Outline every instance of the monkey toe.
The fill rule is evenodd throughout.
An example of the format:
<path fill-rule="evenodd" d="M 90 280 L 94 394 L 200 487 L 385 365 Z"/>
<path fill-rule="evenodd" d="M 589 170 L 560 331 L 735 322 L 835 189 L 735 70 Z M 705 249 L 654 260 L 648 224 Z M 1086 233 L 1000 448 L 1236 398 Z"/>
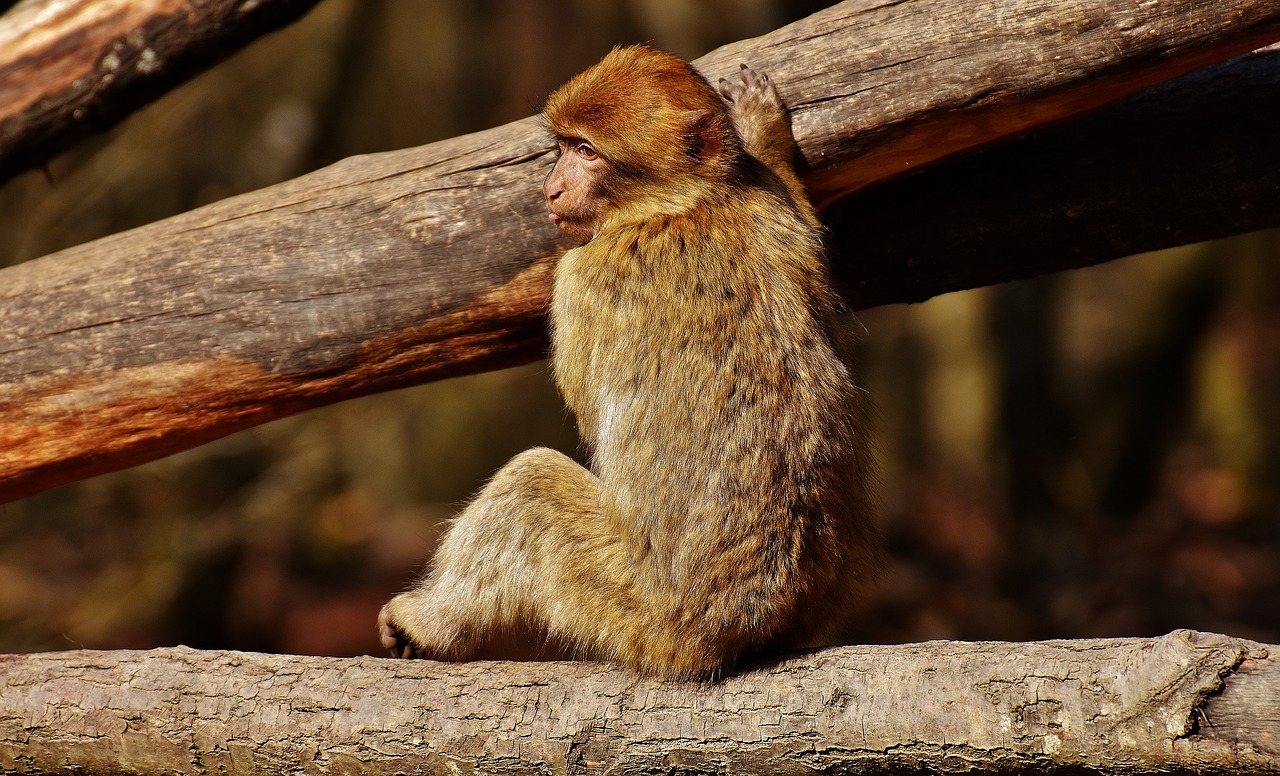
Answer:
<path fill-rule="evenodd" d="M 386 621 L 380 624 L 379 635 L 382 646 L 387 649 L 392 658 L 411 659 L 419 657 L 419 651 L 413 641 L 406 637 L 391 621 Z"/>

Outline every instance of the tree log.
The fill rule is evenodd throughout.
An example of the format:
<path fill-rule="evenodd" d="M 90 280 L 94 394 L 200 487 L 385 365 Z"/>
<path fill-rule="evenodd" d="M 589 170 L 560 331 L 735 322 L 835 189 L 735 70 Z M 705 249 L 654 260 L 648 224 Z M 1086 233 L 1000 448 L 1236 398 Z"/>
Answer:
<path fill-rule="evenodd" d="M 858 310 L 886 303 L 923 301 L 938 294 L 1091 265 L 1119 257 L 1280 226 L 1280 191 L 1272 172 L 1280 168 L 1280 147 L 1271 115 L 1280 101 L 1280 46 L 1273 46 L 1150 89 L 1080 117 L 877 186 L 840 201 L 824 213 L 838 252 L 850 258 L 837 264 L 851 304 Z"/>
<path fill-rule="evenodd" d="M 0 497 L 0 502 L 158 457 L 303 409 L 437 378 L 533 360 L 545 345 L 543 314 L 557 235 L 546 219 L 538 189 L 552 152 L 536 118 L 416 149 L 353 158 L 301 178 L 0 271 Z M 712 78 L 746 60 L 772 73 L 790 107 L 815 199 L 831 205 L 875 183 L 1122 97 L 1129 92 L 1280 37 L 1280 0 L 1232 0 L 1208 4 L 1187 0 L 1139 6 L 1035 1 L 959 4 L 944 0 L 907 0 L 886 4 L 851 0 L 768 35 L 722 48 L 697 62 Z M 860 260 L 836 267 L 865 300 L 894 301 L 873 291 L 881 283 Z M 997 257 L 995 272 L 1002 280 L 1023 276 L 1017 262 Z M 907 265 L 907 281 L 937 294 L 939 285 Z M 837 231 L 837 241 L 859 249 L 868 234 Z M 1258 214 L 1256 225 L 1277 223 L 1276 213 Z M 993 223 L 969 224 L 969 232 L 989 233 Z"/>
<path fill-rule="evenodd" d="M 0 658 L 0 769 L 7 773 L 75 774 L 446 773 L 841 773 L 1066 771 L 1129 774 L 1177 772 L 1280 773 L 1280 649 L 1218 635 L 1181 631 L 1157 639 L 1110 639 L 1012 644 L 951 642 L 834 648 L 761 664 L 723 680 L 701 684 L 653 681 L 604 663 L 443 663 L 367 658 L 346 659 L 197 651 L 181 647 L 146 651 L 75 651 Z"/>
<path fill-rule="evenodd" d="M 262 35 L 286 25 L 305 14 L 318 0 L 203 0 L 25 0 L 0 18 L 0 181 L 41 164 L 90 133 L 111 127 L 137 108 Z"/>

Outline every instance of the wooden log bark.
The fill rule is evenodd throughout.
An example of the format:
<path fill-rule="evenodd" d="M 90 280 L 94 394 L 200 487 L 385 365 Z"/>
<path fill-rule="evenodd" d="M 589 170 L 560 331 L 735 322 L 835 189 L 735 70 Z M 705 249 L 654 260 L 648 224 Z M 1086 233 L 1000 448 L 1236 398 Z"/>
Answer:
<path fill-rule="evenodd" d="M 404 385 L 538 358 L 545 343 L 543 316 L 557 235 L 545 218 L 538 187 L 550 164 L 550 147 L 534 118 L 422 148 L 349 159 L 311 175 L 0 271 L 0 459 L 0 501 L 18 498 L 62 483 L 139 463 L 303 409 Z M 831 204 L 901 173 L 1071 115 L 1280 36 L 1280 0 L 1229 0 L 1208 5 L 1190 0 L 1141 5 L 1033 0 L 956 4 L 947 0 L 905 0 L 890 4 L 851 0 L 771 34 L 720 49 L 697 62 L 712 77 L 748 60 L 773 74 L 790 106 L 815 198 Z M 852 260 L 836 268 L 871 300 L 879 280 Z M 1021 276 L 1017 262 L 999 257 L 1001 280 Z M 865 235 L 846 230 L 836 238 L 857 249 Z M 1258 223 L 1275 224 L 1269 212 Z"/>
<path fill-rule="evenodd" d="M 475 773 L 897 773 L 1066 771 L 1116 773 L 1280 773 L 1280 647 L 1182 630 L 1157 639 L 1110 639 L 1016 644 L 937 642 L 909 645 L 845 647 L 798 655 L 710 683 L 663 683 L 601 663 L 441 663 L 370 658 L 344 659 L 167 649 L 138 652 L 75 651 L 0 658 L 0 769 L 7 773 L 50 774 Z"/>
<path fill-rule="evenodd" d="M 260 36 L 302 17 L 318 0 L 203 0 L 24 0 L 0 18 L 0 180 L 42 164 L 89 133 L 109 128 L 140 106 Z"/>
<path fill-rule="evenodd" d="M 836 203 L 823 215 L 833 235 L 848 299 L 856 309 L 896 302 L 919 302 L 943 293 L 1085 266 L 1120 257 L 1280 226 L 1280 190 L 1271 171 L 1280 169 L 1280 151 L 1271 114 L 1280 101 L 1280 46 L 1273 46 L 1144 91 L 1086 115 L 877 186 Z"/>

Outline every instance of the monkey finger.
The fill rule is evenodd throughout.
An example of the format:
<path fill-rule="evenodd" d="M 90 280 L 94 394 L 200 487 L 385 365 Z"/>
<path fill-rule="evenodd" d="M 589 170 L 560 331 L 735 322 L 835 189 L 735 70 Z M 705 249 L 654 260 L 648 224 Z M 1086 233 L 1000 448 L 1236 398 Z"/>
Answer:
<path fill-rule="evenodd" d="M 737 83 L 732 82 L 727 78 L 723 77 L 719 79 L 719 91 L 724 98 L 731 103 L 739 102 L 745 94 L 749 84 L 745 77 L 741 78 Z"/>
<path fill-rule="evenodd" d="M 733 102 L 733 90 L 727 79 L 723 77 L 719 79 L 718 86 L 718 91 L 724 98 L 730 102 Z"/>

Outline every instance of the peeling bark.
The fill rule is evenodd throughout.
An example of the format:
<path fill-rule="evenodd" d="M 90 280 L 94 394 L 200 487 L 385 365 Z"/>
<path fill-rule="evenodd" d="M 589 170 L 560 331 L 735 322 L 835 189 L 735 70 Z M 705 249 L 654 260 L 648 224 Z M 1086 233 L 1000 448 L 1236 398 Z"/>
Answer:
<path fill-rule="evenodd" d="M 841 647 L 758 664 L 723 681 L 699 684 L 653 681 L 602 663 L 441 663 L 370 658 L 342 659 L 169 649 L 135 652 L 80 651 L 0 658 L 0 768 L 13 773 L 459 773 L 848 773 L 1060 770 L 1130 774 L 1166 772 L 1279 773 L 1280 675 L 1275 648 L 1214 634 L 1180 631 L 1161 638 L 1063 641 L 1020 644 L 937 642 L 909 645 Z"/>

